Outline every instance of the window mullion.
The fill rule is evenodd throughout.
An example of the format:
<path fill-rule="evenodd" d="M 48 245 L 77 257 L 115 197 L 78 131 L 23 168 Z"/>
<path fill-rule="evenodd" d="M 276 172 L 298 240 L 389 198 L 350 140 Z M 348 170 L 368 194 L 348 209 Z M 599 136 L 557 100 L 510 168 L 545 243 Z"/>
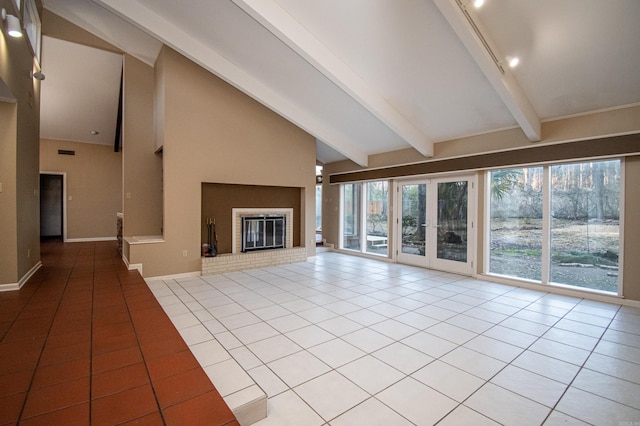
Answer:
<path fill-rule="evenodd" d="M 361 189 L 360 194 L 360 230 L 361 228 L 360 237 L 361 240 L 360 245 L 360 252 L 364 253 L 366 252 L 367 238 L 367 184 L 363 182 L 359 184 Z"/>
<path fill-rule="evenodd" d="M 541 259 L 542 263 L 541 268 L 541 280 L 542 284 L 549 284 L 550 276 L 550 266 L 551 229 L 551 189 L 550 166 L 543 166 L 543 189 L 542 193 L 543 205 L 542 240 L 542 254 Z"/>
<path fill-rule="evenodd" d="M 338 226 L 338 248 L 343 250 L 344 246 L 344 214 L 345 205 L 344 200 L 345 184 L 340 185 L 339 208 L 339 212 L 340 216 Z"/>

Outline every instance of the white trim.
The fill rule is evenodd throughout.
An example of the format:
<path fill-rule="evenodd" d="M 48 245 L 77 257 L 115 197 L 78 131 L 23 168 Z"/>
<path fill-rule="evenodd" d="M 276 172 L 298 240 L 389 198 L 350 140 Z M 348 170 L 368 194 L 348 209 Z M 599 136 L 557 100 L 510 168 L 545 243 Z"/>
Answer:
<path fill-rule="evenodd" d="M 491 236 L 490 232 L 491 228 L 491 171 L 484 171 L 484 186 L 482 195 L 483 199 L 483 239 L 482 256 L 483 260 L 482 265 L 478 264 L 476 265 L 474 277 L 477 277 L 481 274 L 487 273 L 490 269 Z M 477 256 L 481 255 L 477 252 Z"/>
<path fill-rule="evenodd" d="M 0 284 L 0 293 L 5 292 L 11 291 L 15 291 L 20 290 L 21 287 L 19 283 L 8 283 L 6 284 Z"/>
<path fill-rule="evenodd" d="M 625 157 L 620 157 L 620 186 L 619 209 L 619 240 L 618 263 L 618 295 L 624 298 L 624 246 L 625 224 L 625 211 L 626 189 L 625 166 Z"/>
<path fill-rule="evenodd" d="M 392 258 L 380 255 L 368 253 L 369 252 L 364 252 L 348 249 L 334 248 L 329 251 L 338 253 L 350 255 L 359 257 L 364 258 L 390 263 L 395 263 Z M 427 268 L 421 267 L 424 269 L 429 269 Z"/>
<path fill-rule="evenodd" d="M 552 206 L 552 195 L 551 172 L 553 164 L 548 164 L 540 167 L 542 167 L 542 175 L 543 179 L 542 188 L 542 218 L 541 253 L 541 282 L 545 285 L 550 285 L 551 271 L 551 254 L 552 240 L 551 236 L 552 228 L 551 214 Z"/>
<path fill-rule="evenodd" d="M 611 294 L 605 294 L 587 289 L 582 290 L 563 287 L 556 285 L 537 283 L 514 279 L 510 277 L 486 274 L 479 274 L 474 278 L 490 282 L 534 290 L 546 293 L 555 294 L 608 303 L 618 304 L 640 308 L 640 301 L 636 300 L 626 299 L 624 297 Z"/>
<path fill-rule="evenodd" d="M 141 235 L 134 236 L 124 236 L 123 239 L 125 241 L 130 245 L 152 244 L 161 243 L 165 242 L 163 235 L 151 235 L 147 236 Z"/>
<path fill-rule="evenodd" d="M 339 213 L 338 224 L 338 238 L 336 250 L 343 250 L 344 248 L 344 197 L 345 183 L 339 185 L 339 210 L 338 215 Z"/>
<path fill-rule="evenodd" d="M 128 270 L 138 270 L 138 271 L 142 277 L 143 274 L 143 267 L 142 263 L 132 264 L 130 264 L 127 258 L 123 255 L 122 258 L 123 261 Z"/>
<path fill-rule="evenodd" d="M 146 282 L 153 281 L 168 280 L 175 279 L 188 278 L 201 276 L 201 272 L 196 271 L 194 272 L 183 273 L 177 274 L 161 276 L 147 277 L 144 278 Z"/>
<path fill-rule="evenodd" d="M 93 242 L 112 241 L 116 241 L 118 237 L 94 237 L 90 238 L 83 238 L 65 239 L 65 242 L 73 243 L 82 242 Z"/>
<path fill-rule="evenodd" d="M 584 112 L 549 118 L 540 119 L 542 123 L 552 122 L 561 120 L 587 116 L 591 115 L 615 111 L 626 109 L 633 108 L 640 106 L 640 102 L 639 102 L 609 107 Z"/>
<path fill-rule="evenodd" d="M 41 266 L 42 268 L 42 264 L 40 261 L 35 265 L 16 283 L 0 284 L 0 292 L 20 290 L 27 282 L 37 271 Z"/>

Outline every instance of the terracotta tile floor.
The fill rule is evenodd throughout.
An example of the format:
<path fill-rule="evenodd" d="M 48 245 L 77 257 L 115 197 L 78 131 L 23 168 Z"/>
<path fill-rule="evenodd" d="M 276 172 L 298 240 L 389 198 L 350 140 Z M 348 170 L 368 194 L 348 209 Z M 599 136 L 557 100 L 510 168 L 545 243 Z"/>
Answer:
<path fill-rule="evenodd" d="M 138 273 L 125 268 L 114 242 L 80 243 L 67 244 L 47 242 L 42 244 L 42 267 L 20 291 L 0 293 L 0 424 L 94 425 L 133 424 L 158 425 L 202 424 L 213 425 L 238 425 L 236 420 Z"/>

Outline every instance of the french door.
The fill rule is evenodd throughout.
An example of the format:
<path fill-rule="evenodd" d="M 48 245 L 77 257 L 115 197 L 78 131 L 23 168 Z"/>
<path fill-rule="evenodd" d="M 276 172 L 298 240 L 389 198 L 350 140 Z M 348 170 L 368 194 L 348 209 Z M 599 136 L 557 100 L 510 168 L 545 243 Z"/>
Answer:
<path fill-rule="evenodd" d="M 476 178 L 472 175 L 426 179 L 397 182 L 398 204 L 396 210 L 399 214 L 396 223 L 397 262 L 468 275 L 473 273 L 473 262 L 475 254 L 475 220 Z"/>

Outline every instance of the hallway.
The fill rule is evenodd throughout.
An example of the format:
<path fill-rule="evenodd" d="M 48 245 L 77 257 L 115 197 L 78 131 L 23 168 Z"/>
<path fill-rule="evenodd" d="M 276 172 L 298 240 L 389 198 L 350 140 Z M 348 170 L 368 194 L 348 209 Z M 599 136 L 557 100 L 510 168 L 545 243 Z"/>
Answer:
<path fill-rule="evenodd" d="M 41 245 L 43 266 L 20 291 L 0 293 L 0 425 L 13 424 L 80 424 L 106 425 L 131 423 L 153 425 L 176 424 L 239 425 L 234 417 L 138 273 L 125 268 L 114 242 L 66 243 L 46 242 Z"/>

